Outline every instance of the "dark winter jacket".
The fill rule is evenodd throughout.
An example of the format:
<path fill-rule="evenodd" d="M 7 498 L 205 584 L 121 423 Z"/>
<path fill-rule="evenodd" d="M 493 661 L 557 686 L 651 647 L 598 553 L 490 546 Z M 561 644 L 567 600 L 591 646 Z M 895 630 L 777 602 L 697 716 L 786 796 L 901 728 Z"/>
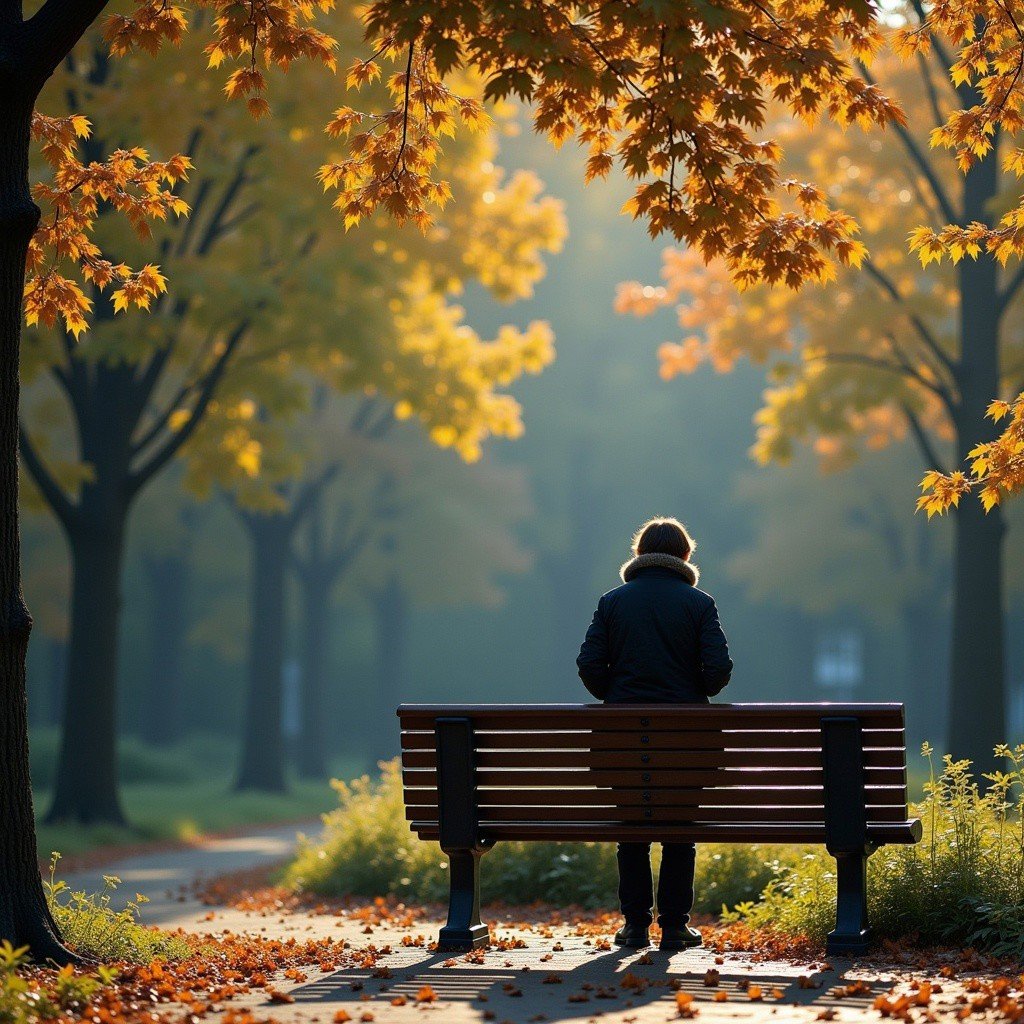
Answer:
<path fill-rule="evenodd" d="M 714 599 L 696 587 L 699 571 L 690 563 L 665 554 L 643 554 L 626 563 L 620 572 L 624 584 L 602 596 L 576 662 L 584 685 L 596 698 L 609 702 L 705 703 L 728 684 L 733 666 Z"/>

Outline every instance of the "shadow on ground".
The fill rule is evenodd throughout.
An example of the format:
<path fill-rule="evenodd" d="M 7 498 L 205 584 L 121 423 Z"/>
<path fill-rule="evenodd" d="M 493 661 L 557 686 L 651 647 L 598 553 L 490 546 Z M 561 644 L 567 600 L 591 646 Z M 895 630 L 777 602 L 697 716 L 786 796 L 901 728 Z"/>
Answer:
<path fill-rule="evenodd" d="M 381 959 L 392 975 L 384 979 L 367 969 L 344 969 L 290 990 L 295 1002 L 290 1008 L 307 1020 L 346 1009 L 354 1021 L 369 1009 L 377 1021 L 389 1019 L 393 999 L 414 1005 L 422 988 L 429 985 L 446 1020 L 575 1020 L 613 1011 L 639 1010 L 660 1003 L 659 1011 L 677 1012 L 676 992 L 690 993 L 702 1016 L 763 1016 L 780 1007 L 806 1007 L 819 1011 L 840 1007 L 863 1012 L 890 986 L 890 981 L 856 982 L 856 991 L 837 993 L 848 986 L 840 969 L 809 974 L 802 979 L 791 967 L 751 964 L 748 968 L 714 964 L 714 954 L 704 951 L 672 954 L 648 951 L 649 963 L 634 951 L 582 952 L 579 948 L 551 953 L 551 960 L 538 966 L 537 950 L 490 951 L 479 965 L 420 950 L 402 950 Z M 704 981 L 709 970 L 718 971 L 717 985 L 710 987 Z M 760 999 L 750 998 L 755 986 L 760 989 Z M 724 992 L 728 999 L 715 1002 L 717 992 Z"/>

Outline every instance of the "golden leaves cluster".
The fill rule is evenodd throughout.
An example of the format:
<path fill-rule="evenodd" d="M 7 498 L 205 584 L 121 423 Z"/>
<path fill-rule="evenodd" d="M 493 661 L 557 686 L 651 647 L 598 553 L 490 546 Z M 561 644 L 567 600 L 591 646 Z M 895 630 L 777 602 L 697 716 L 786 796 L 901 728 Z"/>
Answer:
<path fill-rule="evenodd" d="M 192 162 L 180 154 L 166 161 L 152 161 L 146 151 L 139 148 L 116 150 L 104 160 L 83 163 L 77 158 L 79 143 L 90 135 L 90 123 L 82 116 L 56 118 L 33 114 L 32 133 L 51 171 L 50 179 L 34 185 L 33 196 L 44 212 L 29 246 L 25 290 L 25 315 L 27 323 L 52 326 L 59 321 L 77 338 L 85 329 L 92 302 L 83 289 L 83 282 L 102 292 L 114 285 L 110 298 L 116 312 L 134 306 L 145 309 L 167 286 L 158 266 L 148 264 L 137 270 L 105 258 L 91 235 L 101 208 L 106 207 L 122 215 L 140 237 L 148 237 L 151 221 L 188 214 L 188 206 L 173 190 L 173 185 L 186 178 Z"/>
<path fill-rule="evenodd" d="M 557 145 L 574 136 L 588 151 L 587 178 L 604 177 L 617 164 L 638 184 L 625 210 L 646 221 L 653 237 L 665 233 L 698 249 L 707 258 L 721 257 L 738 283 L 781 282 L 790 286 L 831 277 L 833 263 L 854 264 L 862 254 L 852 219 L 829 208 L 817 190 L 783 180 L 779 146 L 759 138 L 768 102 L 778 102 L 809 123 L 824 115 L 842 124 L 882 125 L 902 119 L 898 107 L 852 70 L 851 59 L 868 60 L 881 42 L 869 3 L 790 0 L 771 4 L 649 5 L 543 3 L 492 5 L 470 0 L 421 7 L 394 0 L 378 0 L 366 9 L 368 35 L 385 59 L 414 68 L 412 89 L 400 71 L 393 80 L 394 108 L 372 119 L 339 110 L 337 134 L 353 133 L 349 159 L 332 166 L 324 182 L 340 187 L 354 217 L 378 207 L 393 208 L 404 218 L 423 219 L 442 198 L 428 186 L 434 146 L 452 127 L 450 99 L 442 80 L 455 69 L 468 69 L 485 80 L 485 99 L 517 98 L 533 106 L 535 127 Z M 442 115 L 434 125 L 420 98 L 423 94 L 445 96 Z M 415 138 L 416 164 L 402 174 L 403 141 Z M 349 81 L 358 88 L 367 77 L 366 70 L 353 69 Z"/>
<path fill-rule="evenodd" d="M 930 145 L 954 151 L 960 169 L 965 173 L 992 153 L 998 132 L 1008 137 L 1018 136 L 1024 128 L 1024 24 L 1016 5 L 998 0 L 937 0 L 929 5 L 924 22 L 897 34 L 893 45 L 903 57 L 927 52 L 938 38 L 954 46 L 950 75 L 953 86 L 970 89 L 968 105 L 954 111 L 931 134 Z M 1019 201 L 992 226 L 979 221 L 963 225 L 947 225 L 941 230 L 922 228 L 911 235 L 911 246 L 925 264 L 948 256 L 956 263 L 966 255 L 976 259 L 984 250 L 1003 264 L 1012 256 L 1024 256 L 1024 200 Z M 1013 146 L 1001 157 L 1004 170 L 1024 179 L 1024 151 Z"/>
<path fill-rule="evenodd" d="M 524 331 L 509 325 L 501 327 L 493 340 L 484 340 L 463 321 L 464 311 L 432 286 L 427 274 L 419 270 L 411 275 L 394 310 L 398 346 L 389 375 L 389 392 L 401 396 L 394 407 L 397 419 L 418 418 L 436 445 L 453 448 L 467 462 L 480 458 L 482 442 L 489 436 L 517 438 L 523 433 L 520 405 L 512 395 L 499 391 L 523 374 L 538 374 L 554 360 L 554 334 L 546 321 L 532 321 Z"/>
<path fill-rule="evenodd" d="M 229 59 L 242 65 L 229 75 L 224 89 L 228 98 L 244 99 L 253 117 L 264 117 L 270 109 L 265 97 L 266 81 L 260 68 L 275 66 L 285 69 L 296 60 L 307 59 L 334 71 L 337 40 L 312 25 L 318 13 L 330 11 L 334 5 L 333 0 L 255 0 L 240 4 L 230 0 L 195 0 L 192 6 L 206 8 L 212 12 L 214 38 L 206 47 L 209 68 L 216 68 Z M 113 54 L 120 56 L 140 49 L 153 55 L 165 43 L 177 44 L 188 29 L 188 14 L 186 9 L 161 0 L 140 0 L 130 15 L 112 15 L 106 20 L 105 33 Z"/>
<path fill-rule="evenodd" d="M 999 505 L 1004 498 L 1024 491 L 1024 391 L 1012 403 L 1001 400 L 992 401 L 987 412 L 988 417 L 996 423 L 1008 420 L 1002 431 L 994 440 L 979 444 L 968 454 L 969 470 L 945 474 L 935 471 L 927 473 L 921 483 L 922 495 L 918 498 L 917 509 L 926 511 L 929 518 L 958 506 L 962 497 L 973 492 L 977 494 L 986 512 Z"/>
<path fill-rule="evenodd" d="M 348 151 L 346 158 L 322 165 L 317 175 L 325 191 L 338 190 L 333 206 L 342 213 L 347 229 L 382 208 L 400 225 L 412 220 L 424 232 L 432 223 L 431 209 L 443 209 L 453 195 L 447 181 L 433 179 L 441 151 L 440 138 L 454 135 L 458 124 L 475 131 L 486 127 L 491 121 L 475 98 L 458 96 L 443 82 L 429 54 L 411 43 L 401 50 L 391 41 L 383 45 L 378 56 L 404 66 L 389 77 L 386 87 L 396 106 L 380 115 L 362 113 L 346 106 L 338 109 L 325 129 L 330 138 L 346 138 Z M 375 60 L 353 62 L 346 79 L 350 89 L 357 89 L 382 77 L 380 64 Z"/>

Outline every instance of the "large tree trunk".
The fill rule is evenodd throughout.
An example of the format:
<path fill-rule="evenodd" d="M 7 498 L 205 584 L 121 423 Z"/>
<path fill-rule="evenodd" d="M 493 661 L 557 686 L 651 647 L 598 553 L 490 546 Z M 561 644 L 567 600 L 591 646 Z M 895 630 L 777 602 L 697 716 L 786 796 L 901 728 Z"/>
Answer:
<path fill-rule="evenodd" d="M 180 738 L 182 730 L 182 660 L 188 623 L 188 595 L 190 568 L 187 555 L 173 554 L 146 557 L 143 564 L 149 590 L 148 617 L 149 646 L 147 676 L 148 698 L 143 713 L 140 734 L 148 742 L 156 746 L 167 746 Z"/>
<path fill-rule="evenodd" d="M 285 793 L 284 747 L 281 726 L 282 708 L 282 681 L 285 629 L 285 587 L 291 524 L 286 516 L 251 513 L 244 516 L 252 544 L 252 566 L 248 664 L 248 678 L 240 762 L 235 789 Z"/>
<path fill-rule="evenodd" d="M 404 678 L 409 627 L 409 600 L 398 576 L 392 573 L 373 599 L 377 654 L 375 699 L 378 709 L 376 716 L 378 726 L 373 732 L 374 748 L 371 752 L 375 763 L 379 760 L 394 757 L 398 752 L 398 729 L 394 713 L 404 691 Z"/>
<path fill-rule="evenodd" d="M 950 702 L 948 747 L 956 758 L 971 758 L 980 770 L 990 770 L 994 745 L 1006 741 L 1003 572 L 1002 553 L 1005 524 L 1000 508 L 985 515 L 975 496 L 969 496 L 954 513 L 955 537 Z M 996 426 L 984 416 L 988 405 L 1000 392 L 999 318 L 997 311 L 998 266 L 991 257 L 982 257 L 959 264 L 961 357 L 958 376 L 960 402 L 955 421 L 958 465 L 963 466 L 971 447 L 996 435 Z M 964 192 L 964 222 L 989 221 L 992 215 L 989 205 L 998 192 L 998 158 L 995 151 L 967 174 Z"/>
<path fill-rule="evenodd" d="M 38 867 L 29 762 L 25 666 L 31 620 L 22 592 L 18 514 L 19 360 L 26 253 L 40 214 L 27 187 L 31 117 L 35 91 L 18 80 L 19 72 L 0 69 L 0 823 L 0 941 L 9 941 L 16 947 L 27 944 L 37 959 L 70 960 L 46 904 Z"/>
<path fill-rule="evenodd" d="M 46 820 L 123 824 L 125 820 L 118 793 L 117 762 L 117 684 L 121 581 L 127 507 L 110 502 L 101 514 L 87 512 L 67 531 L 72 560 L 71 626 L 68 659 L 68 681 L 65 694 L 64 725 L 54 798 Z"/>
<path fill-rule="evenodd" d="M 300 738 L 295 753 L 295 763 L 300 777 L 310 779 L 325 779 L 328 774 L 326 758 L 326 738 L 324 704 L 329 632 L 330 598 L 333 580 L 325 573 L 317 573 L 315 566 L 300 576 L 302 629 L 300 712 L 301 724 Z"/>

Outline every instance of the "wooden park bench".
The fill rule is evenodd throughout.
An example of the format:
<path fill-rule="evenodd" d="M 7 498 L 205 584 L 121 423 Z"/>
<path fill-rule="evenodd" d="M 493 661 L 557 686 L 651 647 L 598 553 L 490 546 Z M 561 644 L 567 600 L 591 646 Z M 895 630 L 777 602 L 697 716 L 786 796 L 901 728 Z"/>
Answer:
<path fill-rule="evenodd" d="M 420 839 L 438 841 L 450 860 L 449 918 L 438 939 L 441 949 L 469 949 L 487 944 L 490 934 L 480 919 L 479 864 L 481 855 L 499 841 L 650 841 L 823 844 L 836 861 L 838 886 L 836 928 L 827 938 L 830 955 L 864 951 L 869 939 L 866 893 L 866 859 L 878 845 L 917 842 L 921 836 L 921 821 L 908 818 L 903 704 L 544 705 L 400 705 L 405 814 Z"/>

